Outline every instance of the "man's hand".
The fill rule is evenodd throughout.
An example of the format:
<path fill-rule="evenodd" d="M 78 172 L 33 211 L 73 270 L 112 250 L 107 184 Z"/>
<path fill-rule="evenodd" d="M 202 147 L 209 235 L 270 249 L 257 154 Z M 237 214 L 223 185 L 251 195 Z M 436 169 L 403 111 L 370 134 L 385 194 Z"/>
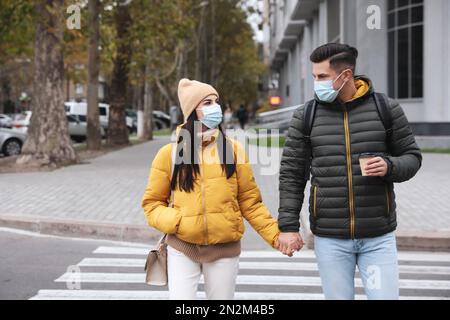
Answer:
<path fill-rule="evenodd" d="M 388 169 L 388 165 L 385 160 L 381 157 L 375 157 L 368 160 L 364 169 L 366 171 L 366 175 L 369 176 L 385 176 L 387 173 Z"/>
<path fill-rule="evenodd" d="M 298 251 L 302 248 L 304 244 L 298 232 L 282 232 L 279 236 L 277 244 L 278 244 L 278 250 L 279 250 L 284 254 L 290 256 L 288 257 L 292 257 L 294 251 Z"/>

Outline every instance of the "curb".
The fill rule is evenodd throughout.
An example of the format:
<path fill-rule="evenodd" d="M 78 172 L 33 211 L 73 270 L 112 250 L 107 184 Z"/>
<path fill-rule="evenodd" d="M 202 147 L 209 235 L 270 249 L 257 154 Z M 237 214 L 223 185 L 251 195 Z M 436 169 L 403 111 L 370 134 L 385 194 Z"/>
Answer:
<path fill-rule="evenodd" d="M 106 223 L 90 220 L 76 220 L 58 219 L 47 217 L 25 216 L 0 215 L 0 227 L 19 229 L 34 232 L 40 234 L 67 237 L 73 237 L 90 239 L 145 243 L 153 243 L 161 237 L 161 233 L 145 225 L 124 224 L 112 223 Z"/>
<path fill-rule="evenodd" d="M 397 247 L 398 250 L 409 251 L 450 252 L 450 231 L 426 231 L 414 230 L 406 231 L 398 230 L 395 231 Z M 314 249 L 314 238 L 312 232 L 308 232 L 304 237 L 305 246 L 310 249 Z"/>
<path fill-rule="evenodd" d="M 59 219 L 48 217 L 0 215 L 0 227 L 19 229 L 33 232 L 41 234 L 68 237 L 74 237 L 90 239 L 122 241 L 126 242 L 149 243 L 153 243 L 161 238 L 161 233 L 145 225 L 106 223 L 90 220 Z M 422 231 L 418 230 L 406 231 L 396 231 L 397 247 L 399 250 L 412 251 L 433 251 L 450 252 L 450 231 Z M 313 249 L 314 247 L 312 234 L 309 231 L 304 237 L 306 247 Z"/>
<path fill-rule="evenodd" d="M 441 251 L 450 252 L 450 231 L 403 231 L 401 230 L 396 232 L 397 244 L 398 248 L 402 250 L 410 250 L 433 251 Z"/>

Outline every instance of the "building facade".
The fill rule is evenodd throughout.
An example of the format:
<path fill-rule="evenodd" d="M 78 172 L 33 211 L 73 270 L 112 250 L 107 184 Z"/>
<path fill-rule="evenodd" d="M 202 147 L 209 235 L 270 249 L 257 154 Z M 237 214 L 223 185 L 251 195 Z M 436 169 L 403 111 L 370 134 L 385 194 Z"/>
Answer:
<path fill-rule="evenodd" d="M 303 103 L 313 97 L 313 81 L 309 56 L 315 47 L 330 42 L 345 43 L 356 47 L 359 52 L 355 74 L 363 74 L 371 78 L 376 91 L 384 92 L 401 103 L 409 120 L 416 123 L 418 128 L 430 134 L 450 134 L 450 1 L 444 0 L 266 0 L 264 26 L 266 60 L 272 69 L 268 87 L 278 92 L 282 99 L 282 108 Z"/>

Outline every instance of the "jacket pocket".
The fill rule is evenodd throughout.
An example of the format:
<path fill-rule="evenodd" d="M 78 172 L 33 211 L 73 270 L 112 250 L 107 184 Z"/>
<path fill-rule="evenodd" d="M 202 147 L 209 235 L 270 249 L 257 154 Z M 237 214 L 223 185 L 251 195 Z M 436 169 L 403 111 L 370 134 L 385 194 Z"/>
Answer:
<path fill-rule="evenodd" d="M 390 189 L 388 184 L 385 184 L 385 189 L 386 207 L 386 216 L 389 217 L 391 213 L 391 198 Z"/>
<path fill-rule="evenodd" d="M 313 192 L 313 214 L 314 218 L 317 218 L 317 188 L 319 187 L 315 186 L 314 185 Z"/>

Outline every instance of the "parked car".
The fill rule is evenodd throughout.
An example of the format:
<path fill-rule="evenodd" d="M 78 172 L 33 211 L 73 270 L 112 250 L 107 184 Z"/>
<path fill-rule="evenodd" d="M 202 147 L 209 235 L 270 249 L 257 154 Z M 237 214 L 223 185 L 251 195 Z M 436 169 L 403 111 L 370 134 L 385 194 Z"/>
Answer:
<path fill-rule="evenodd" d="M 127 122 L 127 126 L 130 128 L 129 124 L 131 124 L 131 133 L 137 132 L 137 115 L 136 111 L 130 109 L 126 109 Z"/>
<path fill-rule="evenodd" d="M 76 142 L 81 142 L 86 140 L 87 134 L 87 128 L 86 117 L 80 116 L 65 114 L 68 122 L 68 128 L 69 134 L 72 140 Z M 32 113 L 31 111 L 27 111 L 23 114 L 19 115 L 18 119 L 13 122 L 13 130 L 20 133 L 24 134 L 26 136 L 28 129 Z M 99 121 L 101 122 L 101 136 L 104 138 L 106 135 L 106 126 L 103 121 Z"/>
<path fill-rule="evenodd" d="M 26 138 L 26 134 L 16 130 L 4 128 L 0 128 L 0 153 L 6 156 L 11 156 L 20 154 L 22 146 Z"/>
<path fill-rule="evenodd" d="M 163 112 L 158 110 L 154 110 L 153 113 L 153 124 L 155 129 L 158 130 L 170 127 L 170 116 Z M 137 112 L 133 110 L 127 109 L 127 115 L 135 119 L 136 126 L 137 128 Z"/>
<path fill-rule="evenodd" d="M 154 129 L 158 130 L 170 127 L 170 116 L 163 112 L 158 110 L 154 110 L 153 113 L 153 123 Z M 133 119 L 133 130 L 137 131 L 137 113 L 136 111 L 131 109 L 127 109 L 126 111 L 127 117 L 129 117 Z"/>
<path fill-rule="evenodd" d="M 87 126 L 87 116 L 83 115 L 78 115 L 66 113 L 66 115 L 71 116 L 81 122 L 85 122 Z M 102 129 L 107 133 L 108 123 L 106 120 L 102 119 L 100 119 L 100 125 Z"/>
<path fill-rule="evenodd" d="M 0 114 L 0 127 L 7 128 L 12 128 L 12 125 L 13 119 L 7 115 L 3 114 Z"/>
<path fill-rule="evenodd" d="M 12 121 L 12 129 L 13 129 L 19 132 L 24 133 L 26 134 L 28 127 L 30 123 L 32 112 L 30 111 L 25 111 L 15 116 L 17 117 Z"/>
<path fill-rule="evenodd" d="M 68 123 L 68 126 L 69 134 L 72 140 L 76 142 L 82 142 L 86 140 L 87 136 L 87 123 L 88 122 L 82 121 L 76 116 L 70 115 L 66 115 Z M 100 129 L 102 138 L 105 138 L 106 134 L 106 132 L 103 126 L 101 126 Z"/>
<path fill-rule="evenodd" d="M 84 122 L 86 122 L 87 112 L 87 102 L 80 102 L 70 101 L 65 103 L 66 114 L 77 116 Z M 109 118 L 109 111 L 110 105 L 103 103 L 99 103 L 99 111 L 100 123 L 103 128 L 107 131 L 108 124 Z M 133 119 L 127 115 L 126 118 L 126 124 L 130 132 L 136 131 L 137 123 L 135 126 Z"/>
<path fill-rule="evenodd" d="M 158 110 L 154 110 L 153 113 L 154 128 L 157 130 L 163 129 L 165 128 L 169 128 L 171 124 L 171 120 L 170 116 L 162 111 Z"/>

